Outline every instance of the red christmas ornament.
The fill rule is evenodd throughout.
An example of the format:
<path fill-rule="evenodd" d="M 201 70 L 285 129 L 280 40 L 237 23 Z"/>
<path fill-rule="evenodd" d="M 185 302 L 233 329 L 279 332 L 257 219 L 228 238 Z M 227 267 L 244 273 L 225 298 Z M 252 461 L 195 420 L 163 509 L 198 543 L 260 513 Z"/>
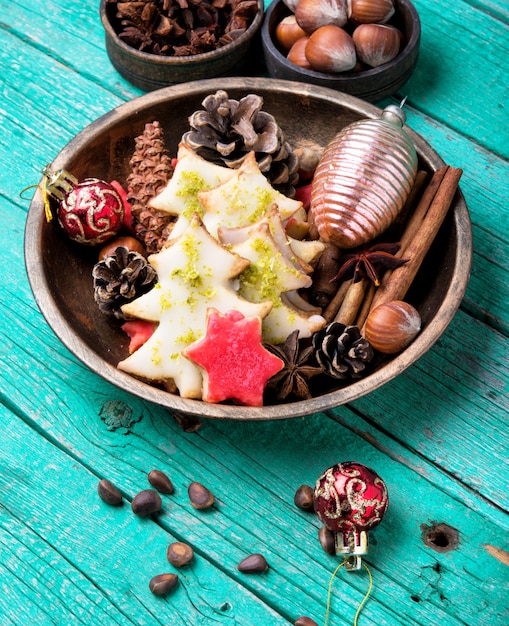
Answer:
<path fill-rule="evenodd" d="M 61 227 L 72 240 L 85 245 L 95 245 L 103 243 L 118 233 L 123 224 L 124 216 L 124 205 L 121 197 L 115 187 L 105 181 L 95 178 L 87 178 L 80 182 L 71 174 L 65 170 L 60 170 L 55 173 L 45 170 L 46 183 L 45 192 L 58 202 L 56 216 Z"/>
<path fill-rule="evenodd" d="M 335 534 L 336 544 L 336 553 L 347 557 L 346 570 L 360 569 L 361 564 L 361 556 L 367 553 L 368 543 L 367 532 L 379 524 L 388 506 L 388 493 L 385 483 L 375 471 L 361 464 L 353 462 L 347 462 L 334 465 L 325 471 L 317 480 L 314 493 L 314 508 L 320 520 Z"/>

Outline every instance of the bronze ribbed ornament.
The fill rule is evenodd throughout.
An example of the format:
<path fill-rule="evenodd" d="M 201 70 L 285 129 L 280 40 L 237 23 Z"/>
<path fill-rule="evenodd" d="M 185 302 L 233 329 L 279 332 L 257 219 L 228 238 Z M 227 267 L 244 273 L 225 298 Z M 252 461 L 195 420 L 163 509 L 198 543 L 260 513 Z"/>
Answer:
<path fill-rule="evenodd" d="M 417 155 L 412 140 L 402 127 L 406 116 L 400 107 L 390 105 L 384 109 L 380 119 L 365 119 L 352 123 L 341 130 L 327 146 L 315 172 L 312 186 L 310 210 L 321 238 L 342 248 L 352 248 L 369 242 L 388 228 L 403 207 L 413 185 L 417 170 Z"/>

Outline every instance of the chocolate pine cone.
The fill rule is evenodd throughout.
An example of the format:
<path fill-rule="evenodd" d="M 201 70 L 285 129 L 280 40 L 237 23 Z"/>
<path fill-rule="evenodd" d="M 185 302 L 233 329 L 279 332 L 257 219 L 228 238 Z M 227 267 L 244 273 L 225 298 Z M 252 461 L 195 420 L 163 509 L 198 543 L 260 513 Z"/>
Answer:
<path fill-rule="evenodd" d="M 136 138 L 135 150 L 130 161 L 132 171 L 127 180 L 128 190 L 128 200 L 131 206 L 134 228 L 137 236 L 144 244 L 148 254 L 157 253 L 169 237 L 175 218 L 150 207 L 148 202 L 163 189 L 173 174 L 173 166 L 165 148 L 162 130 L 158 121 L 146 124 L 143 134 Z"/>

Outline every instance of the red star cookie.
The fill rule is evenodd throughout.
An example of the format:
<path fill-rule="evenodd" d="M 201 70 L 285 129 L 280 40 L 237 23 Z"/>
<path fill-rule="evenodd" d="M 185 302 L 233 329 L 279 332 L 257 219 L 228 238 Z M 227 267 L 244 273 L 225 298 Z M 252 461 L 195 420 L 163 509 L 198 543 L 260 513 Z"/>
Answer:
<path fill-rule="evenodd" d="M 263 347 L 261 341 L 261 318 L 255 316 L 246 318 L 242 313 L 236 310 L 230 310 L 223 315 L 217 309 L 209 308 L 207 312 L 207 326 L 206 335 L 183 350 L 182 354 L 204 369 L 203 400 L 214 404 L 228 399 L 232 399 L 249 406 L 262 406 L 264 389 L 268 380 L 283 368 L 283 362 Z"/>

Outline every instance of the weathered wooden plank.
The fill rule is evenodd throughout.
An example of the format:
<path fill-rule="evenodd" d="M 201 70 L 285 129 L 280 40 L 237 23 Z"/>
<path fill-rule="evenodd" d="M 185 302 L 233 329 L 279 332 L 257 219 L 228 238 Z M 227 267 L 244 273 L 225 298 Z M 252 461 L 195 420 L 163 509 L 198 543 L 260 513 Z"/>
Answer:
<path fill-rule="evenodd" d="M 394 610 L 397 606 L 404 624 L 470 623 L 461 600 L 461 593 L 473 593 L 486 614 L 474 623 L 494 624 L 506 609 L 502 587 L 497 589 L 491 580 L 483 585 L 472 576 L 472 554 L 477 568 L 494 567 L 479 543 L 501 545 L 507 535 L 491 523 L 440 492 L 412 470 L 373 448 L 372 444 L 322 416 L 277 424 L 208 423 L 195 435 L 180 434 L 160 410 L 144 409 L 141 421 L 131 424 L 132 436 L 121 428 L 108 432 L 98 415 L 97 393 L 89 392 L 85 401 L 68 393 L 64 401 L 49 397 L 49 387 L 58 387 L 58 382 L 48 383 L 45 402 L 51 407 L 52 423 L 42 417 L 47 434 L 76 457 L 81 457 L 99 471 L 108 466 L 107 475 L 131 497 L 146 484 L 145 474 L 154 464 L 168 472 L 177 487 L 176 495 L 165 500 L 165 511 L 158 522 L 179 538 L 190 541 L 205 556 L 216 559 L 216 563 L 232 573 L 240 556 L 255 550 L 264 552 L 272 566 L 273 578 L 251 578 L 244 584 L 266 601 L 289 613 L 311 611 L 318 616 L 323 609 L 325 586 L 335 560 L 323 554 L 316 541 L 317 519 L 295 510 L 291 502 L 296 485 L 313 480 L 326 466 L 341 458 L 355 458 L 376 468 L 388 481 L 393 512 L 376 532 L 370 561 L 375 569 L 377 603 L 370 604 L 370 619 L 381 624 L 399 623 Z M 59 502 L 72 503 L 75 519 L 70 523 L 64 512 L 50 523 L 52 509 L 43 498 L 38 518 L 48 536 L 48 540 L 61 551 L 74 550 L 84 515 L 93 517 L 95 532 L 124 536 L 123 528 L 104 529 L 107 522 L 96 520 L 94 507 L 82 495 L 92 491 L 91 481 L 62 481 L 62 476 L 75 474 L 75 470 L 61 471 L 51 458 L 45 472 L 34 473 L 26 488 L 32 492 L 60 493 Z M 439 557 L 420 546 L 420 526 L 435 521 L 445 521 L 461 531 L 462 549 Z M 219 504 L 216 510 L 207 515 L 196 514 L 186 501 L 185 489 L 191 480 L 200 480 L 215 492 Z M 367 581 L 357 576 L 338 586 L 339 616 L 350 619 Z M 4 429 L 19 432 L 12 455 L 19 463 L 33 455 L 25 425 Z M 105 552 L 115 561 L 127 558 L 122 545 Z M 143 552 L 154 540 L 144 542 L 138 536 L 133 543 Z M 20 515 L 27 520 L 35 517 L 28 503 Z M 35 426 L 40 418 L 26 402 Z M 440 562 L 440 577 L 431 573 L 436 562 Z M 74 381 L 79 390 L 83 388 L 82 379 Z M 404 560 L 405 553 L 413 554 L 410 563 Z M 482 535 L 478 538 L 472 529 L 482 529 Z M 116 597 L 110 586 L 107 595 Z M 44 474 L 44 485 L 38 484 Z"/>
<path fill-rule="evenodd" d="M 509 93 L 503 65 L 498 62 L 500 58 L 506 58 L 509 53 L 509 28 L 508 24 L 459 0 L 447 4 L 416 0 L 415 5 L 421 18 L 422 34 L 419 59 L 414 73 L 402 90 L 409 95 L 409 102 L 438 121 L 471 138 L 477 143 L 504 157 L 508 157 L 507 113 L 505 107 Z"/>
<path fill-rule="evenodd" d="M 117 72 L 109 61 L 105 47 L 103 30 L 99 14 L 99 3 L 75 3 L 71 2 L 64 4 L 53 1 L 28 5 L 24 2 L 9 0 L 3 8 L 2 22 L 15 37 L 29 46 L 37 49 L 46 56 L 54 59 L 71 71 L 88 78 L 100 86 L 104 87 L 126 100 L 143 92 L 132 85 Z M 42 73 L 41 77 L 43 84 L 46 76 Z"/>
<path fill-rule="evenodd" d="M 0 616 L 19 624 L 89 624 L 94 623 L 150 625 L 164 624 L 251 623 L 289 624 L 287 620 L 266 606 L 200 554 L 187 569 L 176 570 L 166 560 L 166 547 L 176 538 L 152 520 L 135 516 L 129 506 L 109 507 L 97 497 L 97 476 L 28 426 L 1 406 L 0 419 L 4 435 L 2 449 L 2 504 L 1 529 L 3 562 L 7 567 L 3 585 L 4 595 L 0 600 Z M 164 572 L 178 572 L 180 584 L 166 599 L 154 597 L 147 588 L 151 576 Z"/>

